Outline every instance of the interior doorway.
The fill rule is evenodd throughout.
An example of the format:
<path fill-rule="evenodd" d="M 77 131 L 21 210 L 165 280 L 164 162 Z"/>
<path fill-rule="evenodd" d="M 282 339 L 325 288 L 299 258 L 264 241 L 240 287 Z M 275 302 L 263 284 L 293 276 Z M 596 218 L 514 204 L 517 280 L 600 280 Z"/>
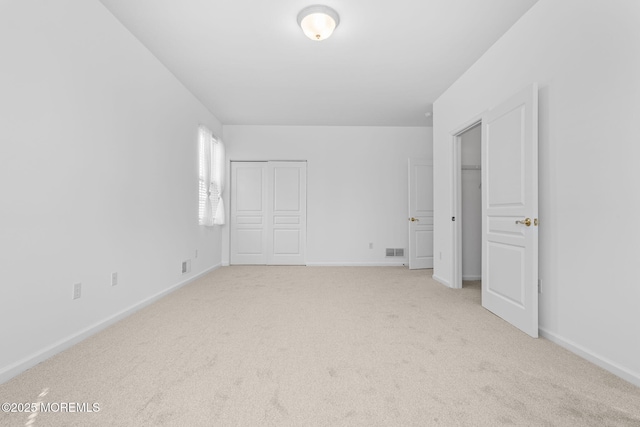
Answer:
<path fill-rule="evenodd" d="M 462 192 L 463 172 L 462 145 L 472 127 L 481 125 L 481 221 L 481 304 L 485 308 L 533 337 L 538 337 L 538 161 L 538 84 L 532 83 L 502 102 L 452 132 L 452 226 L 451 233 L 453 237 L 452 288 L 463 288 L 463 237 L 462 222 L 463 211 Z"/>
<path fill-rule="evenodd" d="M 481 170 L 482 124 L 479 117 L 457 130 L 453 135 L 453 188 L 454 192 L 452 212 L 452 223 L 454 239 L 453 288 L 473 287 L 480 290 L 482 274 L 482 211 Z"/>
<path fill-rule="evenodd" d="M 460 135 L 460 197 L 461 201 L 460 208 L 461 248 L 462 248 L 461 267 L 462 287 L 479 287 L 482 276 L 482 210 L 481 187 L 481 125 L 477 124 Z"/>

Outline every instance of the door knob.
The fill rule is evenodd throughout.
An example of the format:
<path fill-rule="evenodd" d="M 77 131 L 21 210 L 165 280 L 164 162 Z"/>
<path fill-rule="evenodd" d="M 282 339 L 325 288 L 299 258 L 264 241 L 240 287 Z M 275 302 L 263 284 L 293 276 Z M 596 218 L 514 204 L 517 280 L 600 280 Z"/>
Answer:
<path fill-rule="evenodd" d="M 412 216 L 409 220 L 413 222 L 418 221 L 420 220 L 418 219 L 413 217 Z"/>
<path fill-rule="evenodd" d="M 515 223 L 518 224 L 522 224 L 527 226 L 528 227 L 530 226 L 532 222 L 530 218 L 526 218 L 523 220 L 516 220 Z"/>

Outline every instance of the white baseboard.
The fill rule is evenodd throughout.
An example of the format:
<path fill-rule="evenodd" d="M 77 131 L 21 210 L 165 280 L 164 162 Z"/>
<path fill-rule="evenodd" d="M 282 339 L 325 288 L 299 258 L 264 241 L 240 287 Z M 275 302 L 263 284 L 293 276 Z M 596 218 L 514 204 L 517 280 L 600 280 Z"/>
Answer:
<path fill-rule="evenodd" d="M 446 280 L 435 274 L 431 277 L 435 280 L 445 286 L 451 288 L 450 282 Z"/>
<path fill-rule="evenodd" d="M 625 368 L 612 361 L 593 352 L 572 341 L 567 339 L 547 330 L 540 328 L 539 331 L 541 336 L 570 351 L 621 378 L 639 387 L 640 387 L 640 374 Z"/>
<path fill-rule="evenodd" d="M 481 280 L 482 276 L 480 275 L 463 275 L 462 278 L 463 281 L 476 281 Z"/>
<path fill-rule="evenodd" d="M 382 266 L 386 267 L 393 266 L 403 266 L 408 265 L 408 260 L 393 261 L 383 262 L 307 262 L 306 266 L 314 267 L 318 266 L 327 267 L 367 267 Z"/>
<path fill-rule="evenodd" d="M 219 268 L 222 265 L 218 264 L 200 273 L 174 285 L 125 309 L 74 334 L 62 339 L 55 343 L 11 365 L 0 370 L 0 385 L 30 368 L 71 347 L 89 337 L 101 331 L 165 296 Z"/>

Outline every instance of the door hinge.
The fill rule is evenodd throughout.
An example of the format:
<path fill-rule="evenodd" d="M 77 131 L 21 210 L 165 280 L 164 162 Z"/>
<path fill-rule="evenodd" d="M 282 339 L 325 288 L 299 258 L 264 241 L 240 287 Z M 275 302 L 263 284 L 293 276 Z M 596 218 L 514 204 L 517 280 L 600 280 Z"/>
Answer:
<path fill-rule="evenodd" d="M 455 216 L 453 216 L 451 220 L 454 221 L 455 221 Z"/>

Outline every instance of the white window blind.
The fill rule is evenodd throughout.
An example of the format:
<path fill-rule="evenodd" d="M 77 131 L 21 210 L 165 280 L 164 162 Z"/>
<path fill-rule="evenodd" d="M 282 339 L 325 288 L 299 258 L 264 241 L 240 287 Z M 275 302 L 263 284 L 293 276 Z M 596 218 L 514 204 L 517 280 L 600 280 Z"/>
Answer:
<path fill-rule="evenodd" d="M 222 195 L 224 188 L 224 173 L 225 155 L 224 144 L 213 136 L 210 130 L 203 126 L 199 126 L 199 224 L 207 226 L 218 225 L 223 225 L 225 221 L 224 205 Z"/>

